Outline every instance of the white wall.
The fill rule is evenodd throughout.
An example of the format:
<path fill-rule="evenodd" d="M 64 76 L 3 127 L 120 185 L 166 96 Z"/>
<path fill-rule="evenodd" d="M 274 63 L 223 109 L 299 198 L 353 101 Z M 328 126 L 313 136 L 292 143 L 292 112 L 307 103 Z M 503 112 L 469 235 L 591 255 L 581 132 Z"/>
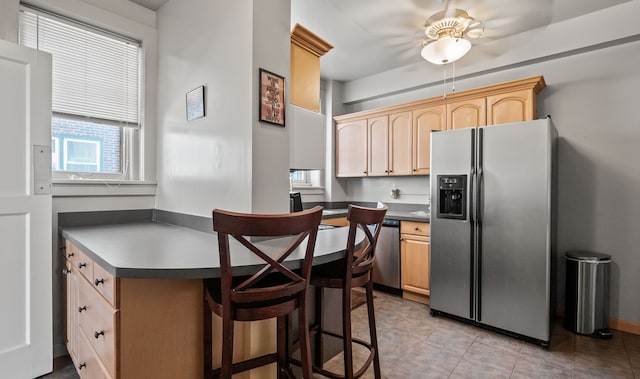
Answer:
<path fill-rule="evenodd" d="M 252 155 L 253 164 L 251 177 L 252 197 L 252 212 L 259 213 L 270 213 L 289 212 L 289 129 L 286 125 L 287 119 L 285 113 L 285 128 L 274 126 L 270 124 L 258 122 L 258 89 L 259 83 L 258 68 L 260 67 L 285 77 L 286 86 L 289 86 L 290 57 L 290 0 L 267 1 L 253 0 L 253 59 L 251 91 L 253 100 L 248 113 L 253 116 Z M 289 93 L 288 87 L 285 92 L 285 97 Z M 284 102 L 289 102 L 287 97 Z"/>
<path fill-rule="evenodd" d="M 18 36 L 18 18 L 19 0 L 4 0 L 0 6 L 0 38 L 17 44 Z"/>
<path fill-rule="evenodd" d="M 577 41 L 564 53 L 544 54 L 536 59 L 503 61 L 499 58 L 471 64 L 481 68 L 478 72 L 468 70 L 465 78 L 458 81 L 456 87 L 462 90 L 543 74 L 548 87 L 538 95 L 538 118 L 550 114 L 559 132 L 558 229 L 558 274 L 556 280 L 559 307 L 564 305 L 564 253 L 570 249 L 581 249 L 612 254 L 610 310 L 611 317 L 640 324 L 640 300 L 636 293 L 640 285 L 640 257 L 639 253 L 640 237 L 636 227 L 640 224 L 640 202 L 636 199 L 640 189 L 640 148 L 640 123 L 637 110 L 638 102 L 637 90 L 640 86 L 640 31 L 637 26 L 632 30 L 625 28 L 627 35 L 617 36 L 615 41 L 589 46 Z M 394 95 L 380 96 L 380 82 L 393 83 L 398 71 L 359 80 L 357 84 L 359 101 L 350 104 L 350 111 L 369 109 L 442 94 L 441 83 L 421 87 L 409 86 L 403 91 L 393 88 Z M 389 184 L 389 179 L 349 179 L 349 198 L 364 196 L 373 187 L 383 194 Z M 557 47 L 556 42 L 564 44 L 573 36 L 546 34 L 548 46 L 544 48 L 543 54 Z M 634 1 L 617 9 L 621 20 L 640 10 L 640 2 Z M 486 68 L 494 61 L 505 65 L 502 69 L 493 71 Z M 615 22 L 605 17 L 611 13 L 611 8 L 599 16 L 604 24 Z M 579 29 L 580 21 L 573 19 L 570 23 Z M 531 39 L 539 38 L 532 34 Z"/>
<path fill-rule="evenodd" d="M 288 129 L 257 123 L 257 106 L 258 66 L 288 78 L 289 56 L 289 1 L 269 2 L 268 6 L 259 1 L 221 2 L 190 0 L 171 0 L 158 11 L 159 50 L 158 151 L 158 187 L 156 208 L 164 210 L 210 217 L 212 209 L 219 207 L 243 212 L 260 211 L 288 211 Z M 185 92 L 201 85 L 206 86 L 206 117 L 189 123 L 185 118 Z"/>

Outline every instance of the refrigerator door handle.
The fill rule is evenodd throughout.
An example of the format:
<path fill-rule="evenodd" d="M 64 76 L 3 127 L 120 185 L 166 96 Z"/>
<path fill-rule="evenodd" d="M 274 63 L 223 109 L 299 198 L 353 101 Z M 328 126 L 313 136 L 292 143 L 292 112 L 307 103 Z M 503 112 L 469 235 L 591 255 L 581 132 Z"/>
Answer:
<path fill-rule="evenodd" d="M 476 154 L 477 177 L 477 186 L 475 195 L 476 213 L 475 231 L 476 269 L 476 274 L 477 278 L 476 285 L 476 320 L 481 323 L 482 319 L 481 317 L 482 313 L 481 302 L 482 294 L 482 223 L 483 191 L 483 142 L 484 132 L 483 128 L 478 128 L 477 155 Z"/>

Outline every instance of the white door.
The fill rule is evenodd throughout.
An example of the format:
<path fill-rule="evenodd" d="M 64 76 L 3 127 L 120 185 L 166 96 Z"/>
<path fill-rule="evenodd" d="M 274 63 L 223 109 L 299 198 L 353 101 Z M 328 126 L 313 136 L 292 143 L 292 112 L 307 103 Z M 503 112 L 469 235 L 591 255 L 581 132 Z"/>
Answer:
<path fill-rule="evenodd" d="M 0 255 L 0 378 L 32 378 L 52 371 L 52 209 L 50 188 L 51 60 L 51 55 L 0 40 L 0 239 L 2 245 Z"/>

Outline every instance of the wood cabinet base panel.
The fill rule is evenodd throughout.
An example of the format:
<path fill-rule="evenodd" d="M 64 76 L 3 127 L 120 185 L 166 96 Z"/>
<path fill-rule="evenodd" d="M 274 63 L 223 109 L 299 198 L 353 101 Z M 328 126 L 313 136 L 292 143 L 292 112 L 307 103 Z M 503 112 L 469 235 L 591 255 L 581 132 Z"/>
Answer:
<path fill-rule="evenodd" d="M 417 302 L 424 304 L 430 304 L 429 300 L 429 296 L 408 291 L 403 291 L 403 296 L 402 294 L 403 299 L 404 299 Z"/>

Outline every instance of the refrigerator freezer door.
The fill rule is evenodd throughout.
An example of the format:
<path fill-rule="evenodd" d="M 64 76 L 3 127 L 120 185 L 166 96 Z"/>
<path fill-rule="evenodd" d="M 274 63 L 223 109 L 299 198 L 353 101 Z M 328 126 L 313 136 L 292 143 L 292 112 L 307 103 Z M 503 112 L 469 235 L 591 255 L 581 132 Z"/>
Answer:
<path fill-rule="evenodd" d="M 482 134 L 478 166 L 482 173 L 479 184 L 481 194 L 480 213 L 481 237 L 478 255 L 479 274 L 478 303 L 478 321 L 496 327 L 545 341 L 549 341 L 550 293 L 550 224 L 551 136 L 550 121 L 545 119 L 514 125 L 486 127 L 478 131 Z"/>
<path fill-rule="evenodd" d="M 460 129 L 460 130 L 441 132 L 431 132 L 431 192 L 432 196 L 431 213 L 431 244 L 430 303 L 431 309 L 470 319 L 473 315 L 472 297 L 473 289 L 473 242 L 472 225 L 470 221 L 471 191 L 473 168 L 475 129 Z M 438 218 L 439 206 L 438 195 L 439 191 L 437 179 L 438 175 L 450 177 L 460 175 L 467 176 L 465 192 L 466 199 L 465 206 L 467 207 L 464 219 Z"/>

